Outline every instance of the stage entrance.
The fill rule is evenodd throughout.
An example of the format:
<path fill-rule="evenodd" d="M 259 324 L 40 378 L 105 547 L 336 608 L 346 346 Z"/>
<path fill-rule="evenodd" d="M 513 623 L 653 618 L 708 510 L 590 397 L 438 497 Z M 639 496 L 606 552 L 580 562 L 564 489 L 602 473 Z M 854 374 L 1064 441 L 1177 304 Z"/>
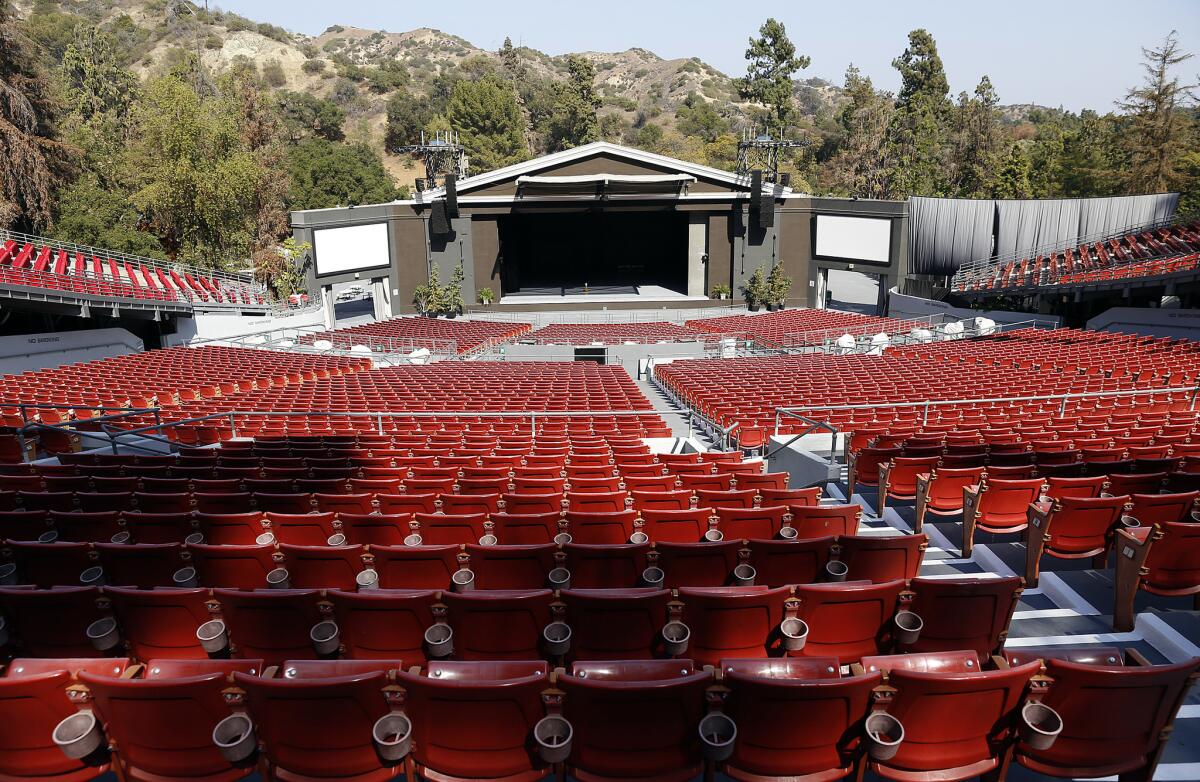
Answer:
<path fill-rule="evenodd" d="M 583 213 L 527 213 L 502 216 L 498 222 L 503 297 L 598 295 L 621 296 L 683 296 L 687 295 L 688 215 L 671 211 L 608 212 L 592 211 Z"/>

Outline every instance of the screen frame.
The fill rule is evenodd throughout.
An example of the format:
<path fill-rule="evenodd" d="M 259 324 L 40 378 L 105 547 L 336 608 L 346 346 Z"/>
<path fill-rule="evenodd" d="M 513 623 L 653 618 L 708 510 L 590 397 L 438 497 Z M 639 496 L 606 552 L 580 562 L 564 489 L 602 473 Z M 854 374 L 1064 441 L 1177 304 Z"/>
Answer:
<path fill-rule="evenodd" d="M 369 222 L 319 227 L 313 227 L 311 231 L 312 243 L 313 270 L 316 279 L 346 275 L 356 275 L 364 271 L 390 268 L 392 264 L 391 255 L 391 236 L 388 220 L 378 220 Z M 385 225 L 385 247 L 387 258 L 383 263 L 331 271 L 321 271 L 320 266 L 317 237 L 319 233 L 326 231 L 368 227 L 378 225 Z"/>
<path fill-rule="evenodd" d="M 883 216 L 816 214 L 814 218 L 813 233 L 813 258 L 818 259 L 840 261 L 852 264 L 865 264 L 877 267 L 883 267 L 892 265 L 893 235 L 893 225 L 894 221 L 891 217 Z M 866 220 L 888 223 L 886 260 L 869 259 L 839 255 L 824 254 L 819 252 L 821 233 L 822 218 L 831 218 L 837 220 Z"/>

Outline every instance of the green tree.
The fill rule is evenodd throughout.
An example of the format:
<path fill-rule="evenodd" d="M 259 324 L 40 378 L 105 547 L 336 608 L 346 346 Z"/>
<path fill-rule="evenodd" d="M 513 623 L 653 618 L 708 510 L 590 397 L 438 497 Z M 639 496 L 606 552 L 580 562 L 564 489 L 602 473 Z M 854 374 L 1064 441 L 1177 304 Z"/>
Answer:
<path fill-rule="evenodd" d="M 430 99 L 424 96 L 415 96 L 405 90 L 398 90 L 388 101 L 386 108 L 385 148 L 391 150 L 401 146 L 418 143 L 421 132 L 437 114 Z"/>
<path fill-rule="evenodd" d="M 462 80 L 456 84 L 447 107 L 447 117 L 452 128 L 459 131 L 461 140 L 468 151 L 472 168 L 477 171 L 490 171 L 528 159 L 529 153 L 525 138 L 525 123 L 514 92 L 510 85 L 495 77 L 488 77 L 477 81 Z"/>
<path fill-rule="evenodd" d="M 75 27 L 73 39 L 66 47 L 59 72 L 62 83 L 66 108 L 82 121 L 87 122 L 99 115 L 108 115 L 121 120 L 127 115 L 137 90 L 137 78 L 120 63 L 113 36 L 89 24 L 82 24 Z"/>
<path fill-rule="evenodd" d="M 167 256 L 210 267 L 243 263 L 253 249 L 260 203 L 258 193 L 266 178 L 261 162 L 250 150 L 241 133 L 237 104 L 227 99 L 203 98 L 177 73 L 150 80 L 134 113 L 135 131 L 126 153 L 128 176 L 132 191 L 131 201 L 141 214 L 145 228 L 158 238 Z"/>
<path fill-rule="evenodd" d="M 991 197 L 1001 199 L 1021 199 L 1030 198 L 1032 194 L 1032 188 L 1030 182 L 1031 163 L 1029 157 L 1019 143 L 1013 143 L 1010 147 L 1008 154 L 996 172 L 991 184 Z"/>
<path fill-rule="evenodd" d="M 399 196 L 376 151 L 364 145 L 336 144 L 321 138 L 310 138 L 288 148 L 288 169 L 290 177 L 289 200 L 291 209 L 314 209 L 388 202 Z"/>
<path fill-rule="evenodd" d="M 1142 85 L 1130 90 L 1118 107 L 1132 116 L 1131 125 L 1123 137 L 1130 161 L 1127 177 L 1128 187 L 1135 192 L 1162 192 L 1178 188 L 1183 182 L 1180 166 L 1182 157 L 1191 150 L 1194 142 L 1194 119 L 1186 112 L 1195 97 L 1196 84 L 1184 84 L 1171 72 L 1174 67 L 1190 59 L 1194 55 L 1181 51 L 1174 29 L 1157 49 L 1142 48 L 1146 75 Z"/>
<path fill-rule="evenodd" d="M 693 91 L 685 98 L 676 111 L 676 126 L 682 134 L 697 136 L 710 143 L 729 130 L 729 123 L 720 115 L 712 104 Z"/>
<path fill-rule="evenodd" d="M 948 96 L 948 83 L 935 41 L 929 31 L 918 29 L 909 33 L 907 50 L 891 64 L 901 73 L 901 88 L 897 96 L 897 106 L 889 130 L 889 143 L 894 147 L 895 157 L 894 171 L 898 184 L 895 195 L 947 195 L 950 188 L 947 153 L 947 121 L 951 106 Z"/>
<path fill-rule="evenodd" d="M 961 197 L 977 197 L 984 194 L 993 169 L 1001 142 L 997 109 L 998 97 L 989 78 L 985 74 L 977 86 L 972 97 L 962 92 L 953 114 L 952 130 L 954 149 L 955 177 L 955 193 Z"/>
<path fill-rule="evenodd" d="M 39 231 L 49 226 L 52 219 L 52 191 L 65 178 L 66 168 L 72 156 L 70 150 L 58 140 L 55 122 L 55 104 L 50 83 L 36 57 L 33 46 L 13 18 L 9 0 L 0 0 L 0 146 L 3 162 L 0 166 L 0 226 Z"/>
<path fill-rule="evenodd" d="M 664 131 L 661 125 L 651 123 L 647 123 L 633 133 L 631 140 L 633 146 L 652 152 L 662 152 L 662 144 L 664 136 Z"/>
<path fill-rule="evenodd" d="M 308 92 L 285 91 L 276 94 L 280 116 L 284 125 L 284 132 L 290 141 L 294 143 L 309 137 L 316 137 L 331 141 L 341 141 L 344 137 L 343 127 L 345 120 L 345 112 L 331 101 L 320 98 Z"/>
<path fill-rule="evenodd" d="M 838 115 L 838 126 L 842 135 L 835 153 L 826 166 L 825 170 L 829 183 L 837 193 L 865 198 L 884 199 L 892 197 L 894 166 L 891 146 L 887 143 L 888 129 L 895 109 L 890 95 L 875 90 L 869 77 L 862 76 L 856 66 L 850 65 L 846 73 L 844 92 L 850 99 Z"/>
<path fill-rule="evenodd" d="M 555 109 L 549 119 L 546 145 L 550 151 L 558 151 L 597 141 L 600 136 L 597 112 L 601 102 L 594 89 L 595 70 L 590 60 L 579 56 L 571 56 L 568 61 L 569 78 L 555 85 L 556 99 Z"/>
<path fill-rule="evenodd" d="M 768 109 L 774 129 L 781 138 L 786 137 L 789 125 L 793 122 L 796 112 L 793 97 L 793 77 L 796 72 L 809 66 L 810 58 L 805 55 L 797 55 L 795 46 L 788 37 L 783 24 L 769 17 L 760 29 L 758 38 L 751 38 L 745 56 L 748 63 L 746 76 L 737 80 L 737 87 L 741 98 L 761 104 Z"/>

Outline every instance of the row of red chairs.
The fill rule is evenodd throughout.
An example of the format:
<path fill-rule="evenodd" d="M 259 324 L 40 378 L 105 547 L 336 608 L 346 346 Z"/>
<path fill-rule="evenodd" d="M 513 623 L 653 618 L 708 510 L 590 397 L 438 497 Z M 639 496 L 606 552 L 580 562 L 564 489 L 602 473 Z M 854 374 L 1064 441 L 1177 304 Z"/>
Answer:
<path fill-rule="evenodd" d="M 735 335 L 751 339 L 770 345 L 787 346 L 807 344 L 822 344 L 823 338 L 839 336 L 843 330 L 852 330 L 859 333 L 902 330 L 907 332 L 912 326 L 904 321 L 835 310 L 800 309 L 778 311 L 769 313 L 725 316 L 713 318 L 703 318 L 686 321 L 685 326 L 696 331 L 727 335 Z"/>
<path fill-rule="evenodd" d="M 523 337 L 541 344 L 588 345 L 598 343 L 606 344 L 691 341 L 699 339 L 706 330 L 698 330 L 691 327 L 663 321 L 650 322 L 608 323 L 555 323 L 544 326 Z"/>
<path fill-rule="evenodd" d="M 725 658 L 709 671 L 690 660 L 578 662 L 555 672 L 538 660 L 495 662 L 446 661 L 408 670 L 400 659 L 349 662 L 297 660 L 264 669 L 264 660 L 153 661 L 142 667 L 125 660 L 15 660 L 0 679 L 0 716 L 19 729 L 0 759 L 0 772 L 22 779 L 82 779 L 115 767 L 123 778 L 171 780 L 196 777 L 231 782 L 256 769 L 267 779 L 351 778 L 378 781 L 400 776 L 458 782 L 488 778 L 535 780 L 568 774 L 579 779 L 682 779 L 721 772 L 736 779 L 860 778 L 865 769 L 894 780 L 965 778 L 982 774 L 1003 780 L 1011 758 L 1038 774 L 1063 778 L 1120 775 L 1150 780 L 1199 663 L 1152 665 L 1134 651 L 1109 650 L 1077 661 L 1053 649 L 1023 664 L 1001 658 L 984 671 L 968 652 L 874 657 L 844 674 L 831 659 L 772 661 Z M 49 742 L 53 734 L 95 747 L 91 756 L 71 757 Z M 1023 724 L 1044 727 L 1049 720 L 1062 730 L 1049 743 Z M 1107 720 L 1119 713 L 1127 739 L 1113 741 Z"/>
<path fill-rule="evenodd" d="M 661 584 L 672 587 L 810 583 L 823 578 L 852 578 L 869 583 L 917 576 L 928 540 L 924 535 L 880 536 L 829 535 L 810 539 L 728 539 L 718 542 L 674 542 L 614 544 L 561 543 L 502 545 L 491 542 L 460 544 L 412 542 L 405 545 L 355 544 L 276 544 L 274 538 L 261 537 L 254 544 L 166 543 L 109 543 L 4 541 L 0 577 L 8 584 L 32 584 L 46 589 L 57 585 L 109 583 L 149 588 L 191 583 L 242 589 L 266 588 L 287 583 L 315 588 L 446 589 L 463 581 L 469 587 L 478 576 L 472 563 L 479 564 L 486 589 L 541 588 L 567 582 L 586 588 L 624 588 Z"/>
<path fill-rule="evenodd" d="M 419 317 L 401 317 L 315 333 L 301 338 L 301 343 L 312 344 L 317 341 L 329 341 L 336 347 L 348 348 L 358 344 L 364 344 L 373 349 L 389 352 L 409 352 L 423 345 L 435 349 L 453 343 L 453 353 L 467 353 L 486 348 L 508 341 L 530 331 L 531 324 L 494 322 L 483 320 L 453 320 Z"/>
<path fill-rule="evenodd" d="M 405 659 L 414 663 L 437 659 L 488 660 L 536 659 L 589 660 L 688 657 L 710 666 L 729 655 L 748 658 L 833 657 L 843 666 L 893 651 L 934 652 L 967 649 L 978 660 L 1000 653 L 1021 591 L 1020 579 L 927 579 L 763 586 L 608 589 L 513 589 L 482 591 L 362 591 L 304 588 L 253 591 L 195 588 L 158 589 L 62 587 L 46 590 L 0 588 L 8 648 L 19 657 L 127 655 L 140 659 L 202 659 L 210 655 L 265 659 L 271 665 L 287 659 Z"/>

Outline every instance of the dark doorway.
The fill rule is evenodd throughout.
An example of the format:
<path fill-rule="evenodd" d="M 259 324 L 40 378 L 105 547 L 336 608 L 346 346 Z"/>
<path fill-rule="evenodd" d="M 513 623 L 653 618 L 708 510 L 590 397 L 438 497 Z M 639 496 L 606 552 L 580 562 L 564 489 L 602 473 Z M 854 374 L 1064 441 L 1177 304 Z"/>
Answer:
<path fill-rule="evenodd" d="M 688 234 L 686 214 L 667 211 L 643 212 L 616 212 L 593 211 L 582 213 L 528 213 L 503 216 L 498 221 L 503 295 L 577 295 L 585 292 L 636 295 L 640 286 L 659 286 L 681 294 L 687 291 L 687 248 Z"/>

